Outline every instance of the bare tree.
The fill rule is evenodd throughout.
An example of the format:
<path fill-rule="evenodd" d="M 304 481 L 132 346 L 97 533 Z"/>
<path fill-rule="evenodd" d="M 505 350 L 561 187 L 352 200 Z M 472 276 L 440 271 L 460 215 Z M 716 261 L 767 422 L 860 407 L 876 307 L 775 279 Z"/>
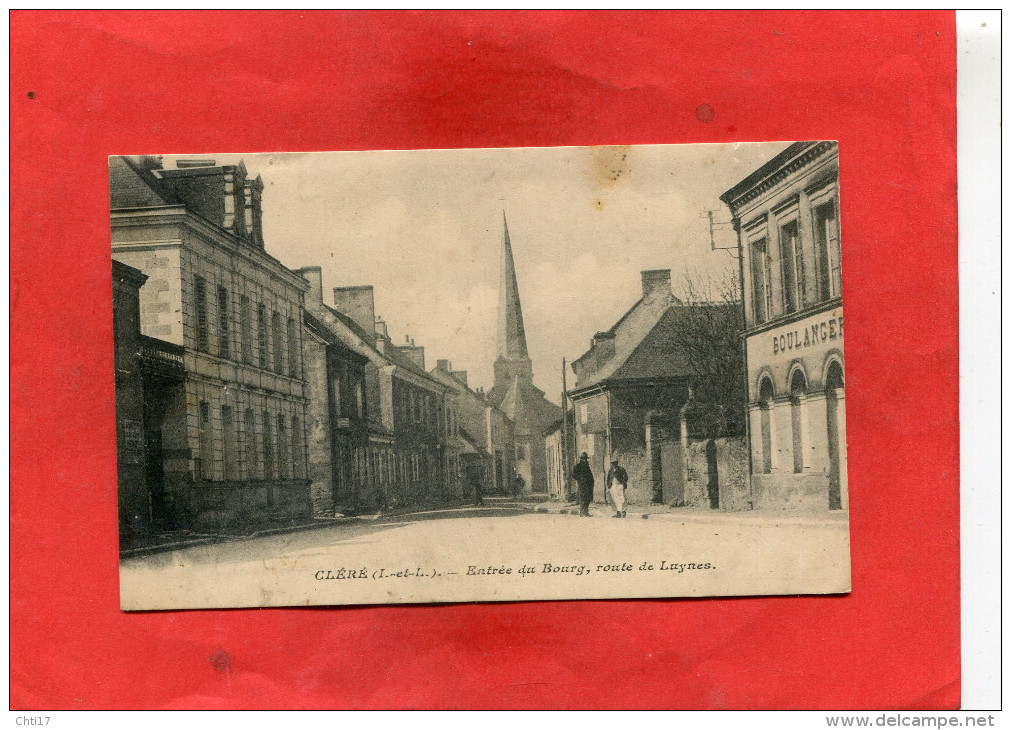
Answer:
<path fill-rule="evenodd" d="M 739 282 L 735 272 L 728 272 L 719 278 L 686 267 L 679 296 L 682 302 L 673 321 L 671 335 L 680 346 L 694 382 L 693 421 L 711 437 L 743 434 L 746 415 L 746 376 L 744 365 L 742 332 L 743 320 Z"/>

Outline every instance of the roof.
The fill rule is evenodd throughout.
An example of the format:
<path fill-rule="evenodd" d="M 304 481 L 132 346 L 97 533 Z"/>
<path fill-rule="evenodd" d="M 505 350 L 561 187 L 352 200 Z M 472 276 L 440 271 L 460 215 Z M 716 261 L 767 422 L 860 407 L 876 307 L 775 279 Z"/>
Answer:
<path fill-rule="evenodd" d="M 160 206 L 180 204 L 174 195 L 163 186 L 156 176 L 126 156 L 113 156 L 109 158 L 110 178 L 110 205 L 112 209 Z"/>
<path fill-rule="evenodd" d="M 825 141 L 803 141 L 793 143 L 784 150 L 742 180 L 720 196 L 720 200 L 733 210 L 738 199 L 765 181 L 774 182 L 773 178 L 777 173 L 786 174 L 788 165 L 793 168 L 821 154 L 827 150 L 835 147 L 837 143 Z"/>
<path fill-rule="evenodd" d="M 597 386 L 618 381 L 634 381 L 688 378 L 692 373 L 689 360 L 683 344 L 677 341 L 678 321 L 693 307 L 702 306 L 725 307 L 733 304 L 708 304 L 686 305 L 671 297 L 665 308 L 658 309 L 655 302 L 651 308 L 642 299 L 609 330 L 605 334 L 613 336 L 614 354 L 600 363 L 596 369 L 579 375 L 572 393 L 578 393 Z M 572 364 L 591 365 L 596 345 Z"/>
<path fill-rule="evenodd" d="M 369 333 L 350 317 L 329 305 L 321 305 L 327 310 L 358 337 L 371 350 L 377 355 L 387 360 L 390 364 L 430 381 L 438 385 L 443 386 L 441 382 L 399 352 L 395 346 L 384 348 L 382 352 L 374 346 L 375 335 Z"/>
<path fill-rule="evenodd" d="M 487 451 L 461 426 L 458 426 L 458 433 L 460 438 L 465 442 L 477 453 L 487 455 Z"/>
<path fill-rule="evenodd" d="M 561 413 L 561 407 L 547 400 L 542 392 L 530 382 L 517 377 L 514 378 L 498 406 L 514 424 L 517 435 L 541 432 L 546 424 L 559 417 Z"/>
<path fill-rule="evenodd" d="M 308 329 L 329 345 L 338 346 L 355 357 L 367 362 L 367 356 L 350 348 L 347 342 L 343 339 L 329 327 L 315 316 L 307 309 L 303 309 L 303 314 L 304 322 Z"/>
<path fill-rule="evenodd" d="M 112 276 L 132 282 L 135 286 L 140 287 L 150 278 L 140 270 L 112 258 Z"/>

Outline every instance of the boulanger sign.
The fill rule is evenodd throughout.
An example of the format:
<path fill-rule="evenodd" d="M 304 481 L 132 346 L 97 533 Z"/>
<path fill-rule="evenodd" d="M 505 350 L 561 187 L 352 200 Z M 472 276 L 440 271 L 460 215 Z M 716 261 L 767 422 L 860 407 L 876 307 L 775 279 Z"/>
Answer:
<path fill-rule="evenodd" d="M 812 348 L 821 348 L 825 346 L 840 346 L 843 336 L 843 317 L 841 312 L 833 311 L 829 316 L 822 315 L 804 322 L 794 323 L 786 327 L 777 329 L 762 335 L 754 339 L 763 339 L 770 345 L 772 356 L 786 356 Z"/>

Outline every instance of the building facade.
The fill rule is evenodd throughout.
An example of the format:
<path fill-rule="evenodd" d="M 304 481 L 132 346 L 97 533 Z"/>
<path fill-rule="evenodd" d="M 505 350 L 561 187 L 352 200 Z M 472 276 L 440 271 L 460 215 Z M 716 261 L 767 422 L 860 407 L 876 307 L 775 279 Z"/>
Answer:
<path fill-rule="evenodd" d="M 846 468 L 843 323 L 839 206 L 838 145 L 833 142 L 800 142 L 792 145 L 721 196 L 731 212 L 738 235 L 744 303 L 752 493 L 756 507 L 787 507 L 814 510 L 848 509 Z"/>
<path fill-rule="evenodd" d="M 681 347 L 671 336 L 671 322 L 677 315 L 678 301 L 672 292 L 669 269 L 642 271 L 642 297 L 608 330 L 595 334 L 589 349 L 570 364 L 577 380 L 569 394 L 573 402 L 576 454 L 587 452 L 595 480 L 595 500 L 604 501 L 605 479 L 611 459 L 617 456 L 630 476 L 628 496 L 632 502 L 664 501 L 653 483 L 661 477 L 654 470 L 650 455 L 651 440 L 663 430 L 668 434 L 676 434 L 680 411 L 688 401 L 691 379 Z"/>
<path fill-rule="evenodd" d="M 148 278 L 138 270 L 113 259 L 112 268 L 113 321 L 117 450 L 117 471 L 120 541 L 124 547 L 131 546 L 142 539 L 150 529 L 150 497 L 146 484 L 145 438 L 144 423 L 144 395 L 141 346 L 139 290 Z"/>
<path fill-rule="evenodd" d="M 459 451 L 463 447 L 453 435 L 457 409 L 447 388 L 425 372 L 424 348 L 408 340 L 401 346 L 393 345 L 384 322 L 375 315 L 373 286 L 334 287 L 333 306 L 323 303 L 321 267 L 308 267 L 297 270 L 310 286 L 305 298 L 306 320 L 312 341 L 306 346 L 307 380 L 310 422 L 309 461 L 314 474 L 313 502 L 316 515 L 358 513 L 452 500 L 460 496 Z"/>
<path fill-rule="evenodd" d="M 150 428 L 147 435 L 148 489 L 157 496 L 156 519 L 167 528 L 214 528 L 302 517 L 311 512 L 304 431 L 306 405 L 302 370 L 301 311 L 306 282 L 264 251 L 260 220 L 261 182 L 246 179 L 244 166 L 216 166 L 213 160 L 180 160 L 174 169 L 164 169 L 159 158 L 110 158 L 110 193 L 113 256 L 149 277 L 140 294 L 141 334 L 174 349 L 153 354 L 152 361 L 182 359 L 184 376 L 144 390 Z"/>
<path fill-rule="evenodd" d="M 482 494 L 509 494 L 514 486 L 507 478 L 516 472 L 513 460 L 513 425 L 503 412 L 489 403 L 482 393 L 472 390 L 468 384 L 467 371 L 454 371 L 449 360 L 438 360 L 430 375 L 446 386 L 454 405 L 454 433 L 460 440 L 460 453 L 458 465 L 458 476 L 461 488 L 466 496 L 474 496 L 475 486 L 479 484 Z"/>

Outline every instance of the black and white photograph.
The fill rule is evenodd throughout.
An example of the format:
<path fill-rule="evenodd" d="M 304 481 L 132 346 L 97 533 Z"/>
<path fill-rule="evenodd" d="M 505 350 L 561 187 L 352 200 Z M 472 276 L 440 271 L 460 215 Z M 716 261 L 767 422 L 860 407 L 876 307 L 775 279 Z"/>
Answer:
<path fill-rule="evenodd" d="M 109 158 L 121 606 L 126 611 L 233 607 L 847 593 L 851 587 L 846 454 L 839 146 L 831 141 L 387 151 L 133 155 Z"/>

